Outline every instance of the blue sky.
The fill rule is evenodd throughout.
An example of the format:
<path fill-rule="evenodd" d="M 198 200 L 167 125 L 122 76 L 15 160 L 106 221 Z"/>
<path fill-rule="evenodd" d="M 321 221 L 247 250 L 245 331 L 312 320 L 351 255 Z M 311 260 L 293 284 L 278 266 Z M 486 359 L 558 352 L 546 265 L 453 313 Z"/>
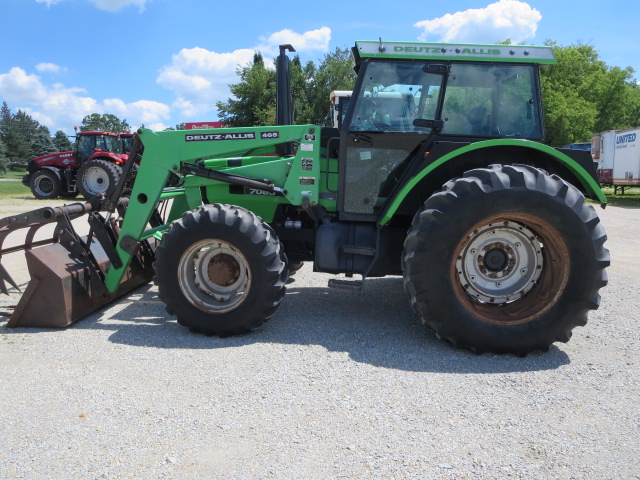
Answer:
<path fill-rule="evenodd" d="M 268 58 L 276 55 L 278 44 L 292 43 L 303 61 L 320 59 L 337 47 L 352 47 L 355 40 L 409 41 L 491 43 L 510 38 L 516 43 L 539 44 L 550 38 L 561 45 L 580 43 L 594 45 L 608 66 L 633 67 L 640 79 L 640 30 L 634 1 L 556 0 L 484 0 L 445 2 L 375 0 L 352 2 L 324 2 L 165 0 L 0 0 L 0 101 L 6 101 L 12 111 L 24 110 L 53 132 L 61 129 L 70 134 L 85 115 L 96 112 L 116 114 L 135 128 L 142 124 L 150 128 L 159 129 L 190 121 L 212 121 L 217 119 L 215 102 L 229 98 L 228 84 L 237 82 L 236 68 L 249 62 L 257 49 Z"/>

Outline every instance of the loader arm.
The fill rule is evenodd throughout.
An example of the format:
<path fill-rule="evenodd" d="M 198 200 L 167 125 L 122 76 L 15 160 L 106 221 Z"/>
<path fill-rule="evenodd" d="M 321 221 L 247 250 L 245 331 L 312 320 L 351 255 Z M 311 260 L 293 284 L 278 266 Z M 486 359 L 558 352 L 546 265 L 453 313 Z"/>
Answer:
<path fill-rule="evenodd" d="M 204 203 L 233 203 L 234 194 L 230 193 L 231 186 L 264 192 L 270 195 L 254 195 L 259 206 L 258 212 L 267 222 L 272 218 L 277 206 L 282 203 L 301 205 L 304 201 L 314 205 L 319 199 L 319 180 L 320 127 L 311 125 L 155 132 L 144 129 L 137 133 L 144 149 L 116 246 L 116 251 L 121 261 L 122 267 L 110 266 L 104 281 L 109 292 L 116 291 L 132 258 L 140 249 L 140 242 L 153 237 L 160 240 L 163 232 L 186 211 L 192 210 Z M 159 202 L 170 199 L 173 203 L 164 225 L 150 228 L 148 224 Z M 179 188 L 164 188 L 171 173 L 181 175 L 184 180 Z M 293 144 L 293 156 L 279 156 L 276 152 L 276 145 Z"/>

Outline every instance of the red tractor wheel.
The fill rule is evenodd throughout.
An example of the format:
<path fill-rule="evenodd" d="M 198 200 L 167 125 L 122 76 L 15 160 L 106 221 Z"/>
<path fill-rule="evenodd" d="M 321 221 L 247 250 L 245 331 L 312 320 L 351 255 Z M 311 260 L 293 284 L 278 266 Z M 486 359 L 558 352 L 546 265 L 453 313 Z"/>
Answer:
<path fill-rule="evenodd" d="M 122 173 L 122 168 L 106 160 L 97 159 L 86 162 L 79 170 L 77 176 L 77 188 L 84 198 L 88 199 L 96 195 L 103 193 L 109 193 L 116 185 Z"/>
<path fill-rule="evenodd" d="M 62 187 L 60 180 L 56 173 L 47 169 L 37 171 L 31 178 L 30 183 L 30 188 L 32 192 L 37 199 L 55 199 L 60 195 Z"/>

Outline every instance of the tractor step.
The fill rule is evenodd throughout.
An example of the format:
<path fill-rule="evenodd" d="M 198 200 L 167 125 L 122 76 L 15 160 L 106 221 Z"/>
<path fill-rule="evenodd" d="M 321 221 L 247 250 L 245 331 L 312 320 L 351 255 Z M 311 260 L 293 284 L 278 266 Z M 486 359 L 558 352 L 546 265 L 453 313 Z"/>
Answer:
<path fill-rule="evenodd" d="M 353 254 L 371 256 L 376 256 L 376 248 L 363 247 L 359 246 L 345 245 L 343 248 L 343 252 L 349 254 Z"/>
<path fill-rule="evenodd" d="M 333 279 L 328 280 L 328 287 L 331 288 L 354 291 L 362 291 L 363 285 L 363 280 L 355 280 Z"/>

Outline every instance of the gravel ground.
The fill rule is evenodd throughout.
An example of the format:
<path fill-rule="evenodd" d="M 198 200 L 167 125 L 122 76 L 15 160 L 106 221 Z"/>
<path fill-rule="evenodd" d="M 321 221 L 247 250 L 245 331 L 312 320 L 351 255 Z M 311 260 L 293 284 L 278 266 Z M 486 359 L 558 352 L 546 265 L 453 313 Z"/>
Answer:
<path fill-rule="evenodd" d="M 609 236 L 612 263 L 600 310 L 591 313 L 588 326 L 576 329 L 570 343 L 554 345 L 549 352 L 522 357 L 473 354 L 453 349 L 416 323 L 398 277 L 368 280 L 364 292 L 355 294 L 327 289 L 328 275 L 314 274 L 307 265 L 296 276 L 278 313 L 262 328 L 246 336 L 222 339 L 189 333 L 166 314 L 153 286 L 145 287 L 116 304 L 64 330 L 6 329 L 6 318 L 0 317 L 0 476 L 4 479 L 258 479 L 269 478 L 286 479 L 619 479 L 640 478 L 639 329 L 638 270 L 640 266 L 640 210 L 610 207 L 600 213 Z M 0 298 L 0 310 L 16 298 Z"/>

